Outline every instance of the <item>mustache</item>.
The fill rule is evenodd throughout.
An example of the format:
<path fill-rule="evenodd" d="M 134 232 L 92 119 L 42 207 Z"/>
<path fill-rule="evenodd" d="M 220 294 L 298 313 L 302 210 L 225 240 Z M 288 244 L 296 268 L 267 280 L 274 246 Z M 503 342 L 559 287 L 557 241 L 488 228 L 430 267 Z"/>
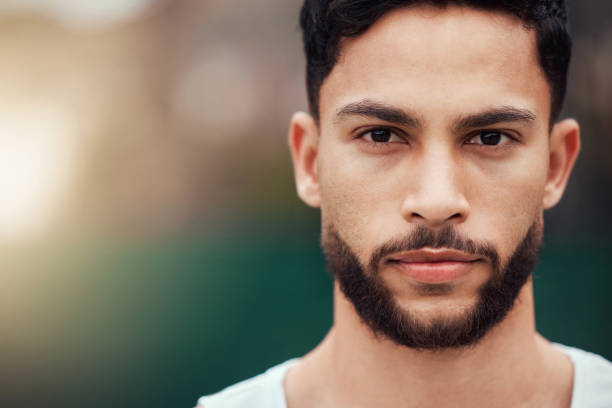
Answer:
<path fill-rule="evenodd" d="M 500 259 L 499 254 L 494 245 L 486 241 L 474 240 L 468 237 L 461 236 L 452 225 L 448 225 L 439 230 L 432 230 L 419 224 L 415 229 L 405 236 L 390 241 L 382 245 L 373 252 L 369 265 L 370 269 L 375 271 L 382 260 L 392 254 L 404 251 L 418 250 L 426 247 L 435 248 L 446 248 L 453 249 L 467 253 L 474 256 L 483 257 L 490 261 L 495 271 L 499 270 L 500 264 Z"/>

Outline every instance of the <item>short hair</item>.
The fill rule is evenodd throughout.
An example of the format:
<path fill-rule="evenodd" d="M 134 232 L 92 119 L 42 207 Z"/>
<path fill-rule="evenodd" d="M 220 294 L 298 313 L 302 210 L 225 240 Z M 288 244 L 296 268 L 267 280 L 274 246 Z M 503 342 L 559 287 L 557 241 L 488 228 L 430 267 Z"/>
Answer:
<path fill-rule="evenodd" d="M 551 105 L 550 126 L 559 118 L 565 96 L 568 68 L 571 52 L 571 40 L 567 27 L 567 9 L 564 0 L 305 0 L 300 13 L 300 24 L 303 34 L 303 42 L 306 59 L 306 84 L 310 114 L 319 122 L 319 93 L 324 80 L 329 75 L 337 61 L 340 51 L 340 40 L 344 37 L 356 37 L 362 34 L 381 17 L 392 10 L 404 7 L 424 4 L 442 8 L 452 5 L 466 6 L 479 9 L 503 12 L 518 17 L 528 29 L 535 29 L 539 63 L 544 73 L 550 89 Z"/>

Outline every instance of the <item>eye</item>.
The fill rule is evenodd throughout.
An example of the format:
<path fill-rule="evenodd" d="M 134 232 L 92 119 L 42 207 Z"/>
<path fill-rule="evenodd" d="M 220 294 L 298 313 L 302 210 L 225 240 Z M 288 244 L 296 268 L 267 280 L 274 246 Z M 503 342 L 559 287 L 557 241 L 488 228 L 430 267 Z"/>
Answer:
<path fill-rule="evenodd" d="M 362 139 L 368 142 L 378 143 L 401 142 L 404 140 L 401 137 L 395 134 L 392 130 L 383 128 L 375 128 L 362 133 L 360 136 Z"/>
<path fill-rule="evenodd" d="M 513 138 L 509 136 L 505 133 L 500 131 L 480 131 L 467 139 L 467 144 L 472 144 L 490 146 L 497 146 L 505 144 L 513 140 Z"/>

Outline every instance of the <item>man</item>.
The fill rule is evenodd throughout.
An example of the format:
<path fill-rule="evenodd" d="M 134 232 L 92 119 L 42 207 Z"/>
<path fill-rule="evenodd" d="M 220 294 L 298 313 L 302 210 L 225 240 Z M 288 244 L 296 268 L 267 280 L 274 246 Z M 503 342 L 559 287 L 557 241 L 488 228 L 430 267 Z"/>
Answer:
<path fill-rule="evenodd" d="M 531 274 L 542 238 L 543 211 L 559 202 L 580 149 L 579 125 L 572 119 L 558 120 L 563 100 L 570 52 L 564 1 L 388 1 L 305 0 L 301 16 L 307 62 L 307 85 L 310 113 L 296 113 L 291 120 L 289 136 L 298 194 L 307 205 L 321 208 L 322 244 L 334 281 L 334 324 L 324 341 L 311 352 L 198 402 L 207 408 L 228 407 L 612 407 L 612 365 L 603 358 L 584 351 L 548 342 L 535 331 Z"/>

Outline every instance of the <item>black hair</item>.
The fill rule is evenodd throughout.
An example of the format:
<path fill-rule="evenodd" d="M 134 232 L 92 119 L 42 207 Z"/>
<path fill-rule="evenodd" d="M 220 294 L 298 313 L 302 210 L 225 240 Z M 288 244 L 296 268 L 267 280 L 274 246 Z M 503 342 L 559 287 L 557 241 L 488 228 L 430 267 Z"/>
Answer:
<path fill-rule="evenodd" d="M 310 112 L 317 122 L 319 118 L 319 93 L 324 80 L 330 73 L 337 61 L 340 50 L 340 40 L 344 37 L 356 37 L 362 34 L 384 14 L 398 8 L 422 4 L 427 4 L 442 8 L 451 5 L 457 5 L 502 12 L 518 17 L 526 27 L 536 31 L 538 57 L 540 65 L 545 75 L 551 91 L 551 106 L 550 125 L 558 119 L 562 107 L 565 94 L 568 68 L 571 52 L 571 40 L 567 27 L 567 9 L 564 0 L 305 0 L 301 10 L 300 21 L 306 58 L 306 85 Z"/>

